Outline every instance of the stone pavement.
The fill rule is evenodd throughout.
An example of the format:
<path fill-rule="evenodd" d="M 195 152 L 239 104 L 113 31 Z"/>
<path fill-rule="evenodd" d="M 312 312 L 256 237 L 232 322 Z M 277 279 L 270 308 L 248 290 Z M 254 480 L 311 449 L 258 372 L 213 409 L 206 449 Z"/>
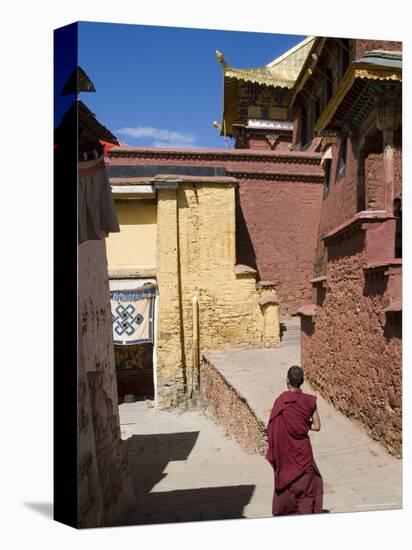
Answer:
<path fill-rule="evenodd" d="M 359 424 L 352 421 L 334 409 L 326 400 L 318 395 L 318 408 L 322 426 L 320 432 L 310 432 L 315 458 L 323 477 L 325 486 L 324 507 L 332 512 L 340 512 L 402 508 L 402 462 L 388 454 L 384 447 L 370 438 Z M 294 364 L 300 364 L 300 336 L 299 323 L 294 320 L 285 323 L 286 329 L 281 346 L 275 349 L 245 350 L 236 350 L 208 353 L 207 358 L 229 383 L 246 401 L 258 419 L 266 423 L 275 397 L 286 389 L 286 374 L 289 367 Z M 302 389 L 307 392 L 317 394 L 306 382 Z"/>
<path fill-rule="evenodd" d="M 200 410 L 187 410 L 161 411 L 146 407 L 143 402 L 120 405 L 121 434 L 125 442 L 139 500 L 138 507 L 123 523 L 154 523 L 247 517 L 270 517 L 273 485 L 273 472 L 262 455 L 248 453 L 212 418 Z M 332 512 L 396 509 L 401 507 L 402 483 L 402 462 L 389 455 L 383 447 L 369 438 L 360 427 L 349 420 L 319 397 L 318 404 L 322 425 L 320 433 L 311 432 L 314 454 L 325 483 L 324 508 Z M 299 332 L 296 324 L 289 322 L 280 349 L 236 350 L 206 354 L 214 365 L 248 402 L 258 418 L 266 423 L 274 397 L 284 390 L 287 370 L 291 364 L 299 364 Z M 305 391 L 314 391 L 306 385 Z"/>
<path fill-rule="evenodd" d="M 122 524 L 128 523 L 133 524 L 187 521 L 263 517 L 270 517 L 273 486 L 273 474 L 270 466 L 262 456 L 245 452 L 235 440 L 219 425 L 200 410 L 175 411 L 163 411 L 147 408 L 143 402 L 120 405 L 121 433 L 125 443 L 138 497 L 138 508 L 128 516 Z"/>

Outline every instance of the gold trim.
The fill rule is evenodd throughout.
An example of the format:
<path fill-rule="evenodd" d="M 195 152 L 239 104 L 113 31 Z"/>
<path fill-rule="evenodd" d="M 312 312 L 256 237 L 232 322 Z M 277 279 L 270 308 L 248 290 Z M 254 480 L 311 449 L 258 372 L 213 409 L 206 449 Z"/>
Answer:
<path fill-rule="evenodd" d="M 276 87 L 282 87 L 290 89 L 293 87 L 294 81 L 294 71 L 282 71 L 282 77 L 277 77 L 273 72 L 268 69 L 263 68 L 249 69 L 236 69 L 229 67 L 225 69 L 224 74 L 226 78 L 234 78 L 234 79 L 246 82 L 251 82 Z"/>
<path fill-rule="evenodd" d="M 377 72 L 373 72 L 370 70 L 365 69 L 361 70 L 355 70 L 355 78 L 367 79 L 380 80 L 389 80 L 402 81 L 402 73 L 397 73 L 392 70 L 380 70 Z"/>

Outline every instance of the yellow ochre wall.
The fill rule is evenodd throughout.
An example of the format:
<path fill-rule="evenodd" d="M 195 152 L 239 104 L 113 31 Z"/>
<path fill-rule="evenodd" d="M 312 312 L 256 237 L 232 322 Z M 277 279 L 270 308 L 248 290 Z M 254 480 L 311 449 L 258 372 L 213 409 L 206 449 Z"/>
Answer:
<path fill-rule="evenodd" d="M 120 233 L 111 233 L 107 239 L 107 251 L 109 271 L 120 269 L 124 270 L 145 269 L 154 269 L 156 265 L 156 235 L 157 209 L 156 200 L 115 200 L 120 229 Z"/>
<path fill-rule="evenodd" d="M 157 350 L 158 402 L 160 406 L 169 406 L 179 402 L 179 396 L 191 391 L 197 374 L 193 372 L 193 313 L 192 298 L 197 295 L 199 307 L 199 341 L 200 353 L 228 347 L 266 347 L 279 345 L 279 305 L 265 302 L 266 295 L 275 293 L 256 286 L 256 274 L 253 270 L 244 272 L 235 266 L 235 183 L 187 183 L 181 182 L 176 189 L 158 189 L 157 279 L 159 294 L 159 305 Z"/>
<path fill-rule="evenodd" d="M 195 388 L 198 375 L 194 370 L 193 323 L 193 296 L 198 298 L 199 360 L 202 352 L 230 347 L 268 347 L 279 345 L 279 306 L 276 300 L 276 291 L 272 285 L 263 287 L 256 283 L 256 271 L 236 265 L 236 250 L 235 197 L 237 182 L 230 177 L 224 181 L 175 181 L 177 180 L 155 182 L 156 200 L 115 201 L 121 232 L 111 235 L 107 240 L 109 270 L 137 271 L 156 266 L 155 270 L 159 296 L 157 313 L 156 350 L 157 403 L 161 408 L 176 405 Z"/>

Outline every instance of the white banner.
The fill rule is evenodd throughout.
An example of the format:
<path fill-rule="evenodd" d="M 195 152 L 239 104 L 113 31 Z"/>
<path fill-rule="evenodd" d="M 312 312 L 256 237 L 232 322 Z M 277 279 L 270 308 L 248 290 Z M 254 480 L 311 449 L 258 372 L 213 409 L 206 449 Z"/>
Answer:
<path fill-rule="evenodd" d="M 111 292 L 111 304 L 114 345 L 131 345 L 148 342 L 153 342 L 153 324 L 154 296 L 149 296 L 144 291 L 128 290 Z"/>

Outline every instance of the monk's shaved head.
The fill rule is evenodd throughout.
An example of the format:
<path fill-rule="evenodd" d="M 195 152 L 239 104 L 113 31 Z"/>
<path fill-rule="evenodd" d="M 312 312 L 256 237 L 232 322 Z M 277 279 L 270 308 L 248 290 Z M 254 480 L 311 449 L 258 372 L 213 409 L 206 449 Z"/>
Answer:
<path fill-rule="evenodd" d="M 304 376 L 303 369 L 299 366 L 295 365 L 291 367 L 290 367 L 287 374 L 287 378 L 289 382 L 290 385 L 294 388 L 300 388 L 304 380 Z"/>

